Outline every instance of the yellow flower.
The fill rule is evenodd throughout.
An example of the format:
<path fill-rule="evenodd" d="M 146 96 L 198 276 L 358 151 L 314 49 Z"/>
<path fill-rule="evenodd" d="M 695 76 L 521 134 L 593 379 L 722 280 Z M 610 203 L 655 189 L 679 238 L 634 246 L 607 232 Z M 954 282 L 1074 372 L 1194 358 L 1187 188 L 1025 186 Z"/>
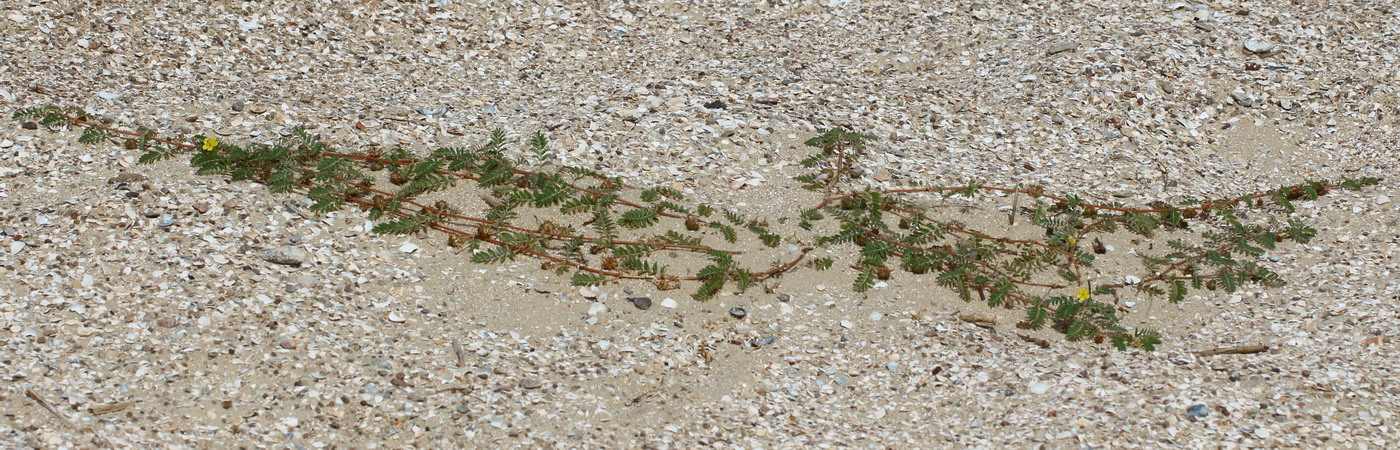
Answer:
<path fill-rule="evenodd" d="M 217 147 L 219 143 L 216 137 L 206 137 L 203 142 L 202 149 L 205 151 L 212 151 Z"/>
<path fill-rule="evenodd" d="M 1073 237 L 1069 237 L 1067 240 L 1070 245 L 1076 245 L 1077 243 L 1077 239 Z"/>
<path fill-rule="evenodd" d="M 1091 294 L 1089 289 L 1082 288 L 1077 291 L 1076 297 L 1079 301 L 1084 302 L 1090 299 Z"/>

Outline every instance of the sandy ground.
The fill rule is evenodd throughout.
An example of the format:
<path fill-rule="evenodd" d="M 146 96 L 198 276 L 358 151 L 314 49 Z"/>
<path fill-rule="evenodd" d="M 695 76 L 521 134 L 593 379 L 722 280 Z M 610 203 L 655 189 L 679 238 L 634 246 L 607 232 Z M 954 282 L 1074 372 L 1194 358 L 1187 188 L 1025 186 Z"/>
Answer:
<path fill-rule="evenodd" d="M 0 443 L 15 448 L 98 447 L 793 447 L 1385 447 L 1400 438 L 1395 368 L 1400 191 L 1393 182 L 1300 203 L 1296 216 L 1319 228 L 1314 243 L 1284 245 L 1260 260 L 1290 283 L 1285 288 L 1196 293 L 1181 305 L 1133 297 L 1124 322 L 1161 329 L 1167 343 L 1156 352 L 1123 351 L 1014 327 L 1025 312 L 962 302 L 927 276 L 900 274 L 867 294 L 851 291 L 851 248 L 820 249 L 838 259 L 832 271 L 799 270 L 753 289 L 697 303 L 682 291 L 626 282 L 583 291 L 525 259 L 500 266 L 474 265 L 440 236 L 384 237 L 368 233 L 362 212 L 311 213 L 297 196 L 197 175 L 180 161 L 140 166 L 133 151 L 76 144 L 77 130 L 47 132 L 5 120 L 0 137 Z M 564 163 L 589 166 L 644 183 L 677 186 L 694 198 L 776 221 L 819 199 L 790 181 L 816 128 L 843 124 L 879 135 L 862 183 L 1035 183 L 1054 191 L 1135 204 L 1194 196 L 1229 196 L 1318 177 L 1396 176 L 1396 12 L 1367 2 L 1171 4 L 723 4 L 363 4 L 103 4 L 0 2 L 0 102 L 5 112 L 44 104 L 77 105 L 133 126 L 258 142 L 301 124 L 347 148 L 454 145 L 478 142 L 490 128 L 508 127 L 513 139 L 548 130 Z M 1004 227 L 1009 197 L 924 201 L 950 217 L 1015 236 L 1038 230 Z M 1097 269 L 1112 279 L 1151 241 L 1116 234 Z M 796 254 L 746 241 L 736 247 L 758 268 Z M 308 253 L 300 267 L 269 263 L 261 252 L 288 246 Z M 1201 356 L 1197 350 L 1265 344 L 1262 354 Z M 1259 54 L 1241 48 L 1253 38 L 1283 49 Z M 1079 44 L 1065 53 L 1050 50 L 1062 40 Z M 994 324 L 962 321 L 968 314 L 993 318 Z"/>

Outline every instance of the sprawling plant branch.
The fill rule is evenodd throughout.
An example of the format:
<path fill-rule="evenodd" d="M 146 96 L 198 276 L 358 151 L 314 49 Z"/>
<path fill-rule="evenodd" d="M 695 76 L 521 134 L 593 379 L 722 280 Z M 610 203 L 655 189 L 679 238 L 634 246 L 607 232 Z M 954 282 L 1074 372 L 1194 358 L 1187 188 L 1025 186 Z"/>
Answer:
<path fill-rule="evenodd" d="M 840 129 L 823 130 L 805 143 L 818 151 L 800 164 L 815 171 L 794 177 L 805 188 L 822 193 L 816 206 L 799 212 L 798 227 L 814 234 L 787 239 L 800 254 L 760 272 L 744 269 L 733 258 L 743 252 L 701 244 L 707 232 L 735 244 L 741 230 L 754 235 L 764 247 L 776 247 L 784 240 L 764 222 L 724 210 L 716 219 L 706 219 L 718 210 L 705 204 L 683 205 L 681 193 L 662 187 L 644 189 L 584 168 L 553 165 L 547 139 L 539 133 L 528 141 L 535 160 L 505 154 L 505 133 L 497 131 L 478 149 L 441 148 L 420 156 L 403 149 L 341 152 L 300 131 L 274 144 L 240 146 L 201 136 L 185 139 L 162 138 L 150 129 L 124 130 L 75 108 L 40 107 L 16 112 L 15 119 L 40 121 L 44 126 L 84 126 L 81 142 L 97 143 L 123 136 L 125 148 L 146 150 L 140 161 L 150 163 L 188 152 L 199 174 L 215 174 L 262 183 L 275 192 L 301 192 L 316 202 L 312 209 L 330 213 L 349 203 L 369 212 L 377 233 L 410 234 L 432 229 L 449 235 L 448 245 L 472 249 L 472 261 L 497 264 L 522 256 L 543 261 L 542 267 L 563 273 L 573 269 L 572 284 L 595 285 L 615 280 L 647 280 L 666 290 L 685 282 L 699 282 L 693 297 L 705 300 L 731 282 L 741 290 L 806 264 L 821 271 L 833 266 L 833 257 L 807 259 L 814 247 L 854 246 L 859 250 L 848 266 L 857 272 L 852 288 L 860 293 L 893 276 L 893 266 L 916 275 L 933 272 L 935 282 L 970 302 L 973 296 L 992 307 L 1025 307 L 1024 328 L 1052 327 L 1071 340 L 1111 341 L 1117 348 L 1154 348 L 1161 338 L 1153 330 L 1132 330 L 1120 325 L 1116 307 L 1092 298 L 1128 288 L 1179 303 L 1190 289 L 1238 289 L 1242 283 L 1283 284 L 1278 276 L 1250 260 L 1284 241 L 1308 242 L 1317 232 L 1296 220 L 1267 226 L 1241 224 L 1235 213 L 1240 209 L 1276 206 L 1285 214 L 1293 211 L 1292 199 L 1315 199 L 1336 189 L 1355 189 L 1379 183 L 1378 178 L 1309 182 L 1230 199 L 1182 202 L 1178 208 L 1160 202 L 1144 207 L 1089 203 L 1078 197 L 1047 194 L 1041 187 L 929 186 L 872 191 L 846 187 L 858 176 L 857 166 L 873 136 Z M 1044 229 L 1044 239 L 1028 239 L 994 235 L 952 220 L 932 218 L 930 211 L 903 198 L 917 194 L 963 195 L 970 198 L 984 192 L 1023 194 L 1035 199 L 1029 225 Z M 1163 255 L 1139 254 L 1143 275 L 1103 283 L 1084 274 L 1104 251 L 1098 237 L 1123 231 L 1149 238 L 1160 228 L 1197 231 L 1202 245 L 1170 240 Z M 484 217 L 465 214 L 446 200 L 428 201 L 420 197 L 454 187 L 458 181 L 470 181 L 487 206 Z M 710 263 L 690 274 L 673 274 L 651 256 L 655 250 L 671 250 L 670 256 L 702 254 Z M 571 226 L 544 221 L 532 228 L 511 223 L 525 209 L 555 214 Z M 684 233 L 673 230 L 643 239 L 624 239 L 622 235 L 660 226 L 664 220 L 682 222 Z M 382 170 L 397 188 L 376 188 Z M 592 227 L 593 234 L 579 232 L 574 227 Z"/>

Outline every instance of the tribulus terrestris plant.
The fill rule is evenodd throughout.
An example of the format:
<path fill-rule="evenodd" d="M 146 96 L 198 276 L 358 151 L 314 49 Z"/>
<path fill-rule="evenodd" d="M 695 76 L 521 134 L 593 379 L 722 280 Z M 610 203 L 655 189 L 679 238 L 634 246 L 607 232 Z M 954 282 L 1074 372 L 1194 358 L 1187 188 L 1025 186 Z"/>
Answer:
<path fill-rule="evenodd" d="M 508 152 L 506 134 L 498 129 L 479 147 L 443 147 L 421 155 L 402 148 L 342 151 L 300 130 L 276 142 L 240 145 L 200 135 L 185 139 L 162 138 L 151 129 L 126 130 L 80 109 L 43 106 L 14 113 L 27 127 L 83 127 L 80 143 L 112 142 L 143 153 L 139 162 L 148 164 L 186 154 L 197 173 L 262 183 L 274 192 L 299 192 L 314 200 L 313 210 L 326 213 L 353 206 L 367 212 L 379 234 L 443 233 L 449 246 L 471 252 L 472 261 L 491 265 L 526 257 L 540 260 L 542 269 L 571 274 L 572 285 L 595 285 L 622 280 L 645 280 L 666 291 L 694 282 L 694 299 L 709 299 L 731 284 L 741 292 L 803 266 L 821 271 L 835 266 L 835 257 L 806 258 L 814 248 L 854 249 L 848 267 L 855 272 L 853 290 L 863 292 L 898 272 L 928 277 L 966 301 L 1026 310 L 1021 329 L 1053 328 L 1070 340 L 1107 342 L 1120 349 L 1153 349 L 1162 341 L 1157 331 L 1122 326 L 1119 314 L 1127 311 L 1117 299 L 1135 293 L 1182 303 L 1193 289 L 1235 291 L 1248 282 L 1277 287 L 1285 282 L 1255 260 L 1284 241 L 1308 242 L 1317 232 L 1296 219 L 1242 220 L 1249 211 L 1293 213 L 1293 200 L 1318 198 L 1335 189 L 1356 189 L 1380 182 L 1376 178 L 1308 182 L 1235 198 L 1159 203 L 1144 208 L 1115 203 L 1095 204 L 1078 197 L 1052 195 L 1035 186 L 919 186 L 887 190 L 857 189 L 861 160 L 876 137 L 839 128 L 823 130 L 805 143 L 817 151 L 800 163 L 813 171 L 794 178 L 805 188 L 820 193 L 821 201 L 794 214 L 805 236 L 783 237 L 763 220 L 701 203 L 688 203 L 681 192 L 667 187 L 638 187 L 597 171 L 554 163 L 547 136 L 538 133 L 527 139 L 525 152 Z M 924 196 L 975 198 L 986 193 L 1010 194 L 1014 201 L 1006 232 L 1013 233 L 1021 196 L 1030 200 L 1027 226 L 1041 231 L 1029 237 L 980 230 L 914 201 Z M 1106 251 L 1102 240 L 1126 233 L 1150 242 L 1167 233 L 1190 238 L 1169 238 L 1160 252 L 1137 251 L 1137 273 L 1103 274 L 1093 266 Z M 732 245 L 743 237 L 770 248 L 786 243 L 796 254 L 760 269 L 746 268 L 738 259 L 744 252 L 706 244 L 717 239 Z M 448 194 L 461 183 L 471 190 L 467 202 Z"/>

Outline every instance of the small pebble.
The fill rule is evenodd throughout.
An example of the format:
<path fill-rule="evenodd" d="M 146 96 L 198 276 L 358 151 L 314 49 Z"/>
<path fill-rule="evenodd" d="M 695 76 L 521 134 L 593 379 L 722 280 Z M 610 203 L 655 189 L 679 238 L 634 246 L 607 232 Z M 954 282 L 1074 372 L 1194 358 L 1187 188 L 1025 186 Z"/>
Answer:
<path fill-rule="evenodd" d="M 743 319 L 747 316 L 747 312 L 744 308 L 736 306 L 729 309 L 729 313 L 733 318 L 738 319 Z"/>
<path fill-rule="evenodd" d="M 1046 55 L 1054 55 L 1060 53 L 1071 51 L 1077 48 L 1079 44 L 1077 42 L 1069 41 L 1054 44 L 1046 49 Z"/>
<path fill-rule="evenodd" d="M 1247 40 L 1243 45 L 1246 50 L 1253 53 L 1259 54 L 1272 52 L 1276 48 L 1275 45 L 1267 42 L 1252 40 Z"/>
<path fill-rule="evenodd" d="M 777 295 L 777 299 L 781 302 L 788 302 L 791 300 L 791 296 L 788 294 L 783 293 L 785 294 L 779 294 Z"/>
<path fill-rule="evenodd" d="M 1189 407 L 1186 412 L 1188 416 L 1199 418 L 1206 418 L 1209 414 L 1209 410 L 1205 405 L 1201 404 L 1197 404 Z"/>
<path fill-rule="evenodd" d="M 296 247 L 282 247 L 266 251 L 260 254 L 259 257 L 266 261 L 276 264 L 294 266 L 302 264 L 306 261 L 309 256 L 304 250 Z"/>
<path fill-rule="evenodd" d="M 641 310 L 648 310 L 652 305 L 652 300 L 648 297 L 634 297 L 626 299 L 630 302 L 637 308 Z"/>
<path fill-rule="evenodd" d="M 1032 393 L 1037 395 L 1046 393 L 1049 389 L 1049 385 L 1044 383 L 1038 382 L 1034 382 L 1029 385 L 1029 391 Z"/>
<path fill-rule="evenodd" d="M 679 304 L 673 299 L 668 297 L 661 301 L 661 306 L 668 308 L 676 308 Z"/>

